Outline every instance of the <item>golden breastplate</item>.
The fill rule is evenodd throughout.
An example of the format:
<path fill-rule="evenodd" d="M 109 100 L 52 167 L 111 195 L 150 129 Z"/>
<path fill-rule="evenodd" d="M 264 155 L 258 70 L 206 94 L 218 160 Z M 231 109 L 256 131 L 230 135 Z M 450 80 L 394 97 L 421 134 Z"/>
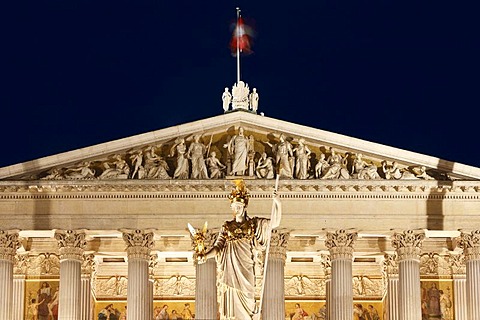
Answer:
<path fill-rule="evenodd" d="M 230 221 L 225 223 L 224 227 L 227 241 L 234 240 L 246 239 L 250 240 L 253 239 L 254 233 L 254 221 L 250 219 L 242 223 L 238 223 L 235 221 Z"/>

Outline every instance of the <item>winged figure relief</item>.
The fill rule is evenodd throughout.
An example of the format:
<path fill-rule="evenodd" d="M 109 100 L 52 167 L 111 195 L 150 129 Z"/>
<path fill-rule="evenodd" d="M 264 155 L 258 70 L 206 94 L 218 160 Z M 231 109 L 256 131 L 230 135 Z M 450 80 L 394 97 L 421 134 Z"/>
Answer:
<path fill-rule="evenodd" d="M 289 279 L 285 283 L 285 296 L 320 296 L 325 294 L 325 283 L 323 279 L 311 279 L 304 275 L 295 275 Z"/>
<path fill-rule="evenodd" d="M 154 295 L 159 296 L 195 296 L 195 282 L 183 275 L 176 275 L 164 280 L 162 279 L 155 279 L 154 286 Z"/>
<path fill-rule="evenodd" d="M 96 285 L 96 290 L 97 296 L 107 296 L 111 297 L 126 296 L 127 294 L 127 278 L 123 276 L 114 276 L 107 279 L 101 279 L 97 278 Z"/>

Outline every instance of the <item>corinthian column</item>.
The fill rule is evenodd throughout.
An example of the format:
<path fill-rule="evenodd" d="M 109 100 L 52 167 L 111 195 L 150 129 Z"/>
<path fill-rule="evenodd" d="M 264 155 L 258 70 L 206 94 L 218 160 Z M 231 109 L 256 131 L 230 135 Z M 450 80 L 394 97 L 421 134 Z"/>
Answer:
<path fill-rule="evenodd" d="M 216 268 L 217 266 L 215 258 L 211 258 L 203 263 L 197 263 L 197 253 L 194 253 L 194 261 L 196 273 L 195 308 L 195 314 L 198 319 L 216 319 L 218 310 L 216 278 L 217 277 Z M 200 233 L 190 234 L 192 241 L 192 245 L 195 251 L 198 251 L 198 246 L 203 244 L 206 251 L 210 249 L 214 243 L 218 233 L 206 228 Z"/>
<path fill-rule="evenodd" d="M 16 252 L 20 246 L 18 230 L 0 230 L 0 320 L 12 320 L 13 289 L 14 281 L 13 272 L 13 268 L 15 260 Z"/>
<path fill-rule="evenodd" d="M 284 274 L 284 269 L 286 257 L 287 244 L 289 237 L 289 232 L 276 230 L 272 230 L 267 266 L 264 285 L 264 296 L 262 304 L 262 320 L 272 320 L 283 319 L 285 315 Z"/>
<path fill-rule="evenodd" d="M 399 309 L 398 288 L 398 284 L 399 280 L 397 258 L 396 254 L 391 254 L 385 253 L 384 258 L 384 275 L 386 278 L 387 285 L 386 304 L 385 304 L 387 320 L 399 320 Z"/>
<path fill-rule="evenodd" d="M 331 264 L 330 255 L 328 254 L 321 254 L 321 263 L 324 270 L 325 279 L 326 309 L 327 319 L 331 319 L 332 318 L 330 305 L 332 301 L 331 292 Z"/>
<path fill-rule="evenodd" d="M 473 320 L 480 320 L 480 230 L 476 230 L 471 232 L 461 232 L 459 244 L 463 251 L 465 257 L 466 271 L 466 281 L 467 311 L 468 319 Z"/>
<path fill-rule="evenodd" d="M 83 260 L 83 255 L 86 244 L 86 235 L 84 230 L 55 230 L 55 238 L 58 243 L 60 254 L 60 278 L 59 301 L 59 320 L 76 320 L 80 319 L 81 313 L 81 295 L 82 289 L 81 282 L 81 268 Z"/>
<path fill-rule="evenodd" d="M 454 319 L 459 320 L 465 320 L 469 319 L 467 316 L 467 308 L 466 285 L 466 271 L 465 258 L 463 254 L 455 253 L 450 251 L 448 260 L 451 268 L 453 278 L 454 294 L 454 309 L 455 315 Z"/>
<path fill-rule="evenodd" d="M 357 232 L 350 230 L 338 230 L 334 232 L 327 232 L 327 237 L 325 244 L 330 253 L 331 267 L 331 279 L 330 288 L 332 301 L 329 303 L 330 313 L 333 320 L 353 320 L 353 299 L 352 276 L 353 246 L 357 236 Z"/>
<path fill-rule="evenodd" d="M 395 247 L 398 259 L 399 279 L 398 291 L 399 297 L 399 320 L 422 320 L 421 307 L 420 271 L 420 260 L 421 246 L 425 236 L 424 231 L 405 230 L 407 231 L 393 233 L 392 245 Z"/>
<path fill-rule="evenodd" d="M 92 277 L 96 267 L 95 256 L 92 252 L 84 255 L 84 257 L 81 269 L 82 273 L 81 274 L 81 312 L 80 320 L 88 320 L 92 319 L 93 315 L 92 296 Z"/>
<path fill-rule="evenodd" d="M 154 236 L 153 229 L 146 230 L 130 229 L 123 229 L 123 238 L 127 246 L 128 266 L 127 302 L 127 319 L 132 320 L 146 320 L 150 314 L 149 310 L 152 304 L 150 290 L 152 288 L 149 284 L 149 268 L 150 254 L 154 244 Z"/>
<path fill-rule="evenodd" d="M 25 283 L 26 275 L 28 260 L 28 253 L 26 254 L 17 254 L 16 257 L 14 267 L 14 275 L 13 296 L 13 300 L 12 311 L 11 316 L 12 320 L 24 320 L 25 298 Z"/>

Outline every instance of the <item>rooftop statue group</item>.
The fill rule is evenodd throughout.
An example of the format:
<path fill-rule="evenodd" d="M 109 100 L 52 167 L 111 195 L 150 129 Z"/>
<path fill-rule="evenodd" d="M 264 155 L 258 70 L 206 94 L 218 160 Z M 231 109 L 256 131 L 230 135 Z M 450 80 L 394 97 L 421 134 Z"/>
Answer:
<path fill-rule="evenodd" d="M 241 80 L 232 87 L 232 93 L 230 93 L 228 87 L 226 87 L 222 95 L 223 106 L 224 112 L 228 112 L 231 104 L 233 110 L 237 110 L 239 109 L 244 110 L 248 110 L 252 112 L 257 113 L 259 96 L 255 87 L 251 93 L 248 85 Z"/>
<path fill-rule="evenodd" d="M 278 137 L 276 142 L 266 141 L 255 141 L 253 135 L 246 135 L 243 127 L 239 127 L 233 135 L 216 142 L 214 147 L 216 151 L 212 150 L 212 135 L 207 144 L 202 139 L 202 135 L 194 135 L 188 139 L 178 138 L 171 144 L 163 156 L 158 154 L 162 146 L 150 146 L 130 152 L 124 155 L 116 154 L 105 160 L 99 161 L 84 161 L 72 167 L 51 169 L 40 179 L 51 180 L 74 179 L 98 179 L 102 180 L 117 179 L 221 179 L 227 177 L 246 177 L 261 179 L 274 179 L 277 175 L 283 179 L 327 179 L 385 179 L 389 180 L 424 179 L 434 179 L 427 172 L 425 166 L 402 168 L 394 161 L 389 163 L 385 160 L 378 166 L 372 162 L 367 161 L 361 153 L 339 153 L 333 148 L 324 148 L 325 152 L 313 153 L 303 138 L 297 139 L 288 139 L 282 132 Z M 222 154 L 216 155 L 219 150 Z"/>

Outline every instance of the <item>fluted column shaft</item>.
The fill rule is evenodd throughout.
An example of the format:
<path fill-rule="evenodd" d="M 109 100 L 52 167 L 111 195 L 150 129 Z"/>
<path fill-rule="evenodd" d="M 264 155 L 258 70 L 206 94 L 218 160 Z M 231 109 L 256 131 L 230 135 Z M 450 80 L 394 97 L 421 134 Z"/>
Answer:
<path fill-rule="evenodd" d="M 132 320 L 147 320 L 150 314 L 149 310 L 151 305 L 152 294 L 149 294 L 151 287 L 149 284 L 149 272 L 150 252 L 153 247 L 154 243 L 153 239 L 154 235 L 152 230 L 123 230 L 123 238 L 127 245 L 128 267 L 127 302 L 127 319 Z"/>
<path fill-rule="evenodd" d="M 81 280 L 81 303 L 80 320 L 88 320 L 92 319 L 93 315 L 92 294 L 92 275 L 95 271 L 96 268 L 95 255 L 91 253 L 83 255 L 83 261 L 81 271 L 82 271 Z"/>
<path fill-rule="evenodd" d="M 81 307 L 82 279 L 81 281 L 82 271 L 83 253 L 86 246 L 86 236 L 84 230 L 55 230 L 55 238 L 58 243 L 60 254 L 60 280 L 58 318 L 60 320 L 77 320 L 81 319 Z"/>
<path fill-rule="evenodd" d="M 471 232 L 461 232 L 460 239 L 460 247 L 462 247 L 465 259 L 466 269 L 466 280 L 467 314 L 469 320 L 480 320 L 480 230 L 475 230 Z"/>
<path fill-rule="evenodd" d="M 18 230 L 0 230 L 0 320 L 12 320 L 12 315 L 13 297 L 14 277 L 13 270 L 16 252 L 20 244 L 18 238 Z"/>
<path fill-rule="evenodd" d="M 467 307 L 466 284 L 466 275 L 453 275 L 454 297 L 454 302 L 455 320 L 468 320 L 467 311 Z"/>
<path fill-rule="evenodd" d="M 196 316 L 200 319 L 216 319 L 218 310 L 217 298 L 216 275 L 216 262 L 215 258 L 210 258 L 204 263 L 197 263 L 195 267 L 196 269 L 196 280 L 195 303 L 195 310 Z"/>
<path fill-rule="evenodd" d="M 353 291 L 352 280 L 353 244 L 357 237 L 357 233 L 353 231 L 339 230 L 327 233 L 327 239 L 325 243 L 330 252 L 331 268 L 331 279 L 330 284 L 331 296 L 331 300 L 329 304 L 331 316 L 332 320 L 353 320 Z"/>
<path fill-rule="evenodd" d="M 283 319 L 285 315 L 284 274 L 284 269 L 286 257 L 286 249 L 289 236 L 289 233 L 276 230 L 273 230 L 271 236 L 268 258 L 265 276 L 263 297 L 262 306 L 262 320 L 272 320 Z"/>
<path fill-rule="evenodd" d="M 423 231 L 406 230 L 400 233 L 395 233 L 392 240 L 392 244 L 396 249 L 398 260 L 398 264 L 399 280 L 398 284 L 399 320 L 422 320 L 421 307 L 420 271 L 420 260 L 421 246 L 425 236 Z"/>
<path fill-rule="evenodd" d="M 25 275 L 14 275 L 13 290 L 13 301 L 12 310 L 11 314 L 12 320 L 24 320 L 24 312 L 25 304 L 24 306 L 25 296 Z"/>
<path fill-rule="evenodd" d="M 389 276 L 387 283 L 387 297 L 386 295 L 387 319 L 385 320 L 399 320 L 399 305 L 398 288 L 399 280 L 398 276 Z"/>

